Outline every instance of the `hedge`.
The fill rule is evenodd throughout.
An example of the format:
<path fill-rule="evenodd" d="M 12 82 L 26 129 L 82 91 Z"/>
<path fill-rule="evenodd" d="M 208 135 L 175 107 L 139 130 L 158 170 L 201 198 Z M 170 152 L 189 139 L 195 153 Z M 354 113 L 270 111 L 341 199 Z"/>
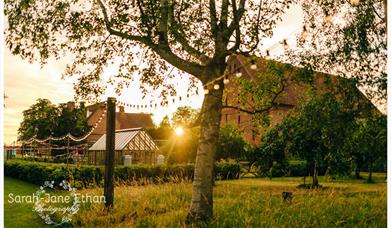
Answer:
<path fill-rule="evenodd" d="M 73 158 L 72 157 L 66 158 L 68 157 L 22 157 L 17 159 L 28 161 L 40 162 L 55 163 L 64 163 L 73 164 L 74 162 Z"/>
<path fill-rule="evenodd" d="M 269 169 L 263 170 L 259 170 L 258 176 L 268 177 L 299 177 L 308 176 L 310 172 L 309 171 L 307 166 L 307 162 L 302 160 L 290 160 L 284 165 L 282 165 L 278 163 L 273 164 L 273 166 Z M 327 169 L 327 166 L 322 166 L 318 167 L 318 174 L 320 175 L 324 175 Z"/>
<path fill-rule="evenodd" d="M 83 166 L 79 167 L 72 165 L 67 166 L 63 164 L 59 164 L 35 162 L 31 162 L 20 160 L 7 160 L 4 164 L 5 176 L 19 179 L 39 185 L 43 184 L 47 180 L 58 182 L 64 180 L 68 180 L 77 188 L 86 188 L 90 187 L 103 186 L 104 166 Z M 180 164 L 176 165 L 159 166 L 143 165 L 117 166 L 114 171 L 116 185 L 117 184 L 137 185 L 141 184 L 171 182 L 179 182 L 192 180 L 194 172 L 194 164 Z M 214 167 L 214 174 L 216 179 L 224 180 L 227 179 L 237 179 L 240 175 L 240 165 L 237 163 L 217 162 Z"/>

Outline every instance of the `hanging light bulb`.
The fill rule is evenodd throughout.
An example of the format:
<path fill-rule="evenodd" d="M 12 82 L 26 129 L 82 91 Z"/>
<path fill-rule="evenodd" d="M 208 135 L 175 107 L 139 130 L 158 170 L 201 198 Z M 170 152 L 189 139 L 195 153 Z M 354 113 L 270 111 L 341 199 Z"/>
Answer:
<path fill-rule="evenodd" d="M 359 0 L 350 0 L 350 4 L 353 6 L 358 6 L 359 4 Z"/>
<path fill-rule="evenodd" d="M 237 72 L 236 75 L 236 77 L 240 78 L 242 75 L 242 73 L 241 72 Z"/>
<path fill-rule="evenodd" d="M 304 24 L 303 29 L 303 31 L 301 35 L 301 37 L 304 41 L 307 37 L 308 35 L 308 32 L 306 27 Z"/>
<path fill-rule="evenodd" d="M 209 90 L 205 87 L 204 90 L 204 94 L 209 94 Z"/>
<path fill-rule="evenodd" d="M 283 43 L 283 47 L 286 51 L 289 47 L 286 39 L 285 40 L 284 38 Z"/>
<path fill-rule="evenodd" d="M 223 81 L 224 84 L 228 84 L 229 82 L 229 81 L 228 77 L 225 77 Z"/>
<path fill-rule="evenodd" d="M 327 23 L 331 23 L 332 19 L 332 17 L 326 10 L 325 15 L 324 21 Z"/>
<path fill-rule="evenodd" d="M 257 68 L 257 67 L 256 63 L 254 59 L 252 59 L 251 62 L 250 69 L 252 70 L 256 70 Z"/>
<path fill-rule="evenodd" d="M 214 84 L 214 88 L 215 90 L 219 90 L 220 87 L 219 84 Z"/>

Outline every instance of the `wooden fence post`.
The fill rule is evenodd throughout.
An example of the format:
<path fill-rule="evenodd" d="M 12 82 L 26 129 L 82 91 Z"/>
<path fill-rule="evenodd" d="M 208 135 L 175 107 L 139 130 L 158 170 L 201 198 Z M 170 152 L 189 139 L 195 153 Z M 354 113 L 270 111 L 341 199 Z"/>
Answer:
<path fill-rule="evenodd" d="M 110 96 L 107 100 L 107 106 L 106 129 L 106 147 L 105 166 L 104 187 L 105 205 L 107 209 L 113 208 L 114 194 L 114 170 L 115 148 L 115 129 L 116 99 Z"/>

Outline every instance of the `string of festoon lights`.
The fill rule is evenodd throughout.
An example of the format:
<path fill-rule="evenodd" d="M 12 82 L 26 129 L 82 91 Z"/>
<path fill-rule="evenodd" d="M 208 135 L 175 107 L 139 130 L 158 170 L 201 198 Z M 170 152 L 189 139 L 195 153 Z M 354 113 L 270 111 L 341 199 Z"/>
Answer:
<path fill-rule="evenodd" d="M 152 109 L 156 109 L 164 107 L 167 107 L 169 102 L 173 102 L 171 103 L 174 104 L 177 102 L 180 102 L 185 100 L 188 101 L 190 100 L 191 96 L 190 92 L 188 92 L 184 95 L 180 95 L 175 97 L 170 98 L 170 100 L 167 100 L 167 103 L 162 103 L 151 100 L 148 102 L 144 102 L 140 104 L 141 103 L 127 102 L 122 100 L 118 100 L 116 103 L 116 107 L 120 109 L 121 108 L 128 108 L 136 110 L 146 111 Z M 195 94 L 198 95 L 198 90 L 196 90 Z"/>
<path fill-rule="evenodd" d="M 243 73 L 242 74 L 241 69 L 248 67 L 252 70 L 256 70 L 258 67 L 255 59 L 251 59 L 250 61 L 234 70 L 235 72 L 226 72 L 221 76 L 215 79 L 208 82 L 204 85 L 204 94 L 208 94 L 211 88 L 215 90 L 220 90 L 220 83 L 222 79 L 224 84 L 228 84 L 230 81 L 229 76 L 235 76 L 238 78 L 242 77 Z M 281 45 L 286 52 L 289 48 L 288 39 L 284 38 L 277 42 L 266 49 L 265 58 L 270 57 L 270 52 Z M 308 36 L 308 30 L 305 24 L 301 29 L 300 39 L 305 41 Z M 330 13 L 326 11 L 325 16 L 323 20 L 327 23 L 332 23 L 333 17 Z M 349 3 L 354 7 L 358 6 L 361 0 L 348 0 Z M 296 30 L 292 32 L 286 37 L 288 37 L 298 32 L 298 30 Z"/>
<path fill-rule="evenodd" d="M 245 64 L 240 66 L 234 70 L 237 72 L 226 72 L 221 76 L 214 79 L 208 82 L 204 86 L 204 94 L 208 94 L 210 91 L 210 89 L 219 90 L 220 88 L 220 81 L 222 80 L 224 85 L 230 83 L 230 77 L 235 76 L 238 78 L 242 77 L 243 73 L 242 74 L 241 69 L 248 67 L 252 70 L 257 70 L 258 67 L 255 59 L 251 59 L 250 61 Z M 152 100 L 149 104 L 143 103 L 145 104 L 140 104 L 130 103 L 122 101 L 117 101 L 117 107 L 125 107 L 134 109 L 139 110 L 152 109 L 152 108 L 156 109 L 159 107 L 164 106 L 157 103 L 152 102 Z M 264 57 L 269 59 L 271 51 L 281 46 L 286 52 L 289 48 L 288 38 L 283 38 L 278 41 L 266 49 Z M 300 39 L 305 41 L 308 36 L 308 30 L 306 24 L 299 29 L 293 31 L 285 37 L 289 37 L 292 35 L 298 33 L 301 29 Z M 327 12 L 325 12 L 324 22 L 331 23 L 333 18 L 333 16 Z M 349 0 L 349 3 L 353 6 L 358 6 L 360 0 Z M 189 93 L 186 95 L 187 99 L 190 99 L 190 95 Z M 172 98 L 172 102 L 174 103 L 176 102 L 176 98 Z M 182 96 L 179 96 L 179 101 L 182 101 Z M 198 95 L 198 90 L 196 90 L 196 95 Z"/>
<path fill-rule="evenodd" d="M 258 68 L 257 63 L 255 59 L 250 59 L 246 64 L 242 65 L 235 69 L 236 72 L 226 72 L 221 76 L 214 79 L 208 82 L 204 86 L 204 95 L 209 94 L 210 89 L 219 90 L 221 81 L 225 84 L 231 83 L 229 77 L 234 76 L 238 78 L 242 77 L 243 73 L 240 71 L 248 66 L 252 70 L 257 70 Z M 64 140 L 68 138 L 73 141 L 77 142 L 82 141 L 92 134 L 94 130 L 98 127 L 104 116 L 106 112 L 105 108 L 101 115 L 93 126 L 91 130 L 85 135 L 80 137 L 76 137 L 69 133 L 65 135 L 60 137 L 56 137 L 50 136 L 45 139 L 39 139 L 34 136 L 30 139 L 25 141 L 20 141 L 26 145 L 35 141 L 41 143 L 45 142 L 49 140 L 58 141 Z M 167 105 L 158 104 L 151 101 L 147 105 L 146 103 L 142 104 L 130 103 L 122 101 L 117 101 L 115 105 L 119 108 L 122 107 L 126 107 L 139 110 L 151 108 L 157 109 L 158 108 Z M 265 50 L 265 58 L 270 57 L 270 52 L 281 45 L 286 52 L 289 48 L 288 38 L 283 38 Z M 308 37 L 307 25 L 303 25 L 300 39 L 304 40 Z M 332 23 L 333 16 L 326 10 L 324 20 L 327 23 Z M 359 5 L 360 1 L 358 0 L 349 0 L 349 3 L 354 7 Z M 188 92 L 185 99 L 190 100 L 190 94 Z M 288 37 L 299 31 L 295 30 L 286 37 Z M 176 98 L 172 98 L 172 103 L 176 103 Z M 179 95 L 178 100 L 181 101 L 183 97 Z M 198 90 L 196 90 L 196 95 L 199 95 Z"/>
<path fill-rule="evenodd" d="M 76 137 L 69 133 L 63 136 L 58 137 L 50 136 L 45 139 L 39 139 L 35 136 L 34 136 L 28 140 L 24 141 L 21 141 L 22 144 L 29 144 L 33 142 L 43 143 L 50 140 L 51 141 L 59 141 L 64 140 L 68 138 L 73 141 L 75 142 L 79 142 L 84 140 L 93 133 L 93 132 L 99 125 L 104 117 L 106 113 L 106 109 L 104 109 L 102 113 L 98 119 L 92 126 L 93 126 L 89 131 L 89 132 L 85 134 L 86 135 L 80 137 Z"/>
<path fill-rule="evenodd" d="M 250 59 L 247 63 L 237 67 L 234 71 L 235 72 L 224 72 L 224 74 L 208 82 L 204 85 L 204 95 L 209 94 L 210 90 L 210 89 L 219 90 L 221 81 L 225 84 L 225 85 L 230 83 L 230 77 L 233 76 L 237 76 L 235 77 L 240 78 L 243 76 L 242 69 L 249 67 L 252 70 L 257 70 L 258 68 L 256 59 L 252 58 L 254 59 Z M 265 52 L 265 58 L 269 58 L 270 56 L 270 52 L 280 46 L 282 46 L 283 50 L 286 51 L 289 49 L 288 39 L 287 38 L 283 38 L 274 44 L 268 47 Z M 308 32 L 306 26 L 302 26 L 302 31 L 301 38 L 304 39 L 308 36 Z M 292 35 L 293 34 L 298 32 L 298 30 L 295 30 L 288 35 L 288 37 Z"/>

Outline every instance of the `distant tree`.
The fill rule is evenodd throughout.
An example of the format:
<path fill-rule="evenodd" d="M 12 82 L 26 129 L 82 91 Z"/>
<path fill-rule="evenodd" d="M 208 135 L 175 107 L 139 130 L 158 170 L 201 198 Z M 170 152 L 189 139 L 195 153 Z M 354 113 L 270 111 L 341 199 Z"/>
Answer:
<path fill-rule="evenodd" d="M 358 122 L 351 136 L 347 142 L 353 160 L 355 164 L 355 172 L 357 177 L 360 177 L 359 173 L 365 164 L 368 168 L 369 173 L 368 182 L 372 182 L 372 175 L 374 163 L 379 161 L 383 164 L 386 164 L 387 156 L 387 120 L 386 116 L 371 117 L 373 118 L 364 119 Z"/>
<path fill-rule="evenodd" d="M 18 140 L 28 140 L 34 137 L 41 139 L 47 139 L 49 136 L 58 137 L 64 136 L 69 133 L 76 137 L 84 136 L 91 129 L 88 125 L 86 113 L 86 108 L 83 103 L 78 107 L 74 107 L 73 110 L 69 110 L 65 104 L 57 106 L 53 104 L 47 99 L 38 99 L 36 104 L 34 104 L 28 109 L 23 112 L 23 120 L 18 130 Z M 61 141 L 57 141 L 55 145 L 67 145 L 69 142 Z M 70 141 L 68 145 L 80 144 Z M 60 154 L 65 151 L 58 150 L 55 154 Z"/>
<path fill-rule="evenodd" d="M 164 116 L 162 120 L 159 125 L 160 128 L 172 128 L 171 125 L 170 121 L 168 116 Z"/>
<path fill-rule="evenodd" d="M 332 164 L 338 164 L 339 159 L 344 158 L 344 152 L 342 146 L 348 136 L 347 128 L 353 123 L 354 119 L 352 113 L 344 110 L 342 105 L 338 101 L 336 97 L 330 93 L 325 94 L 314 98 L 308 102 L 297 107 L 296 113 L 286 118 L 269 133 L 266 138 L 270 145 L 266 149 L 270 151 L 276 150 L 278 155 L 282 156 L 285 153 L 295 156 L 306 161 L 309 167 L 312 178 L 312 186 L 315 187 L 319 185 L 318 177 L 319 167 Z"/>
<path fill-rule="evenodd" d="M 60 114 L 58 118 L 57 125 L 57 126 L 54 132 L 54 136 L 61 136 L 65 135 L 69 133 L 76 137 L 78 137 L 82 136 L 86 134 L 90 128 L 88 125 L 87 118 L 87 110 L 83 102 L 79 105 L 81 106 L 75 107 L 71 110 L 70 111 L 66 104 L 59 105 L 58 109 L 60 110 Z"/>
<path fill-rule="evenodd" d="M 58 118 L 60 114 L 60 110 L 53 104 L 49 100 L 45 99 L 38 99 L 35 104 L 29 107 L 27 110 L 23 111 L 23 119 L 18 130 L 18 140 L 28 140 L 35 136 L 35 137 L 40 139 L 44 139 L 52 135 L 55 131 L 58 126 Z"/>
<path fill-rule="evenodd" d="M 152 128 L 146 129 L 146 131 L 150 134 L 153 139 L 158 140 L 167 140 L 173 135 L 174 131 L 170 123 L 169 118 L 168 116 L 165 116 L 159 124 L 159 125 Z"/>
<path fill-rule="evenodd" d="M 257 158 L 255 164 L 258 168 L 258 172 L 261 174 L 267 174 L 270 178 L 274 176 L 282 176 L 286 174 L 288 165 L 288 157 L 285 148 L 287 142 L 285 137 L 281 137 L 283 133 L 279 132 L 280 128 L 276 127 L 266 132 L 266 134 L 261 137 L 262 144 L 259 145 L 254 148 L 255 153 Z"/>
<path fill-rule="evenodd" d="M 161 152 L 166 155 L 166 159 L 168 163 L 186 163 L 195 161 L 196 152 L 198 145 L 199 131 L 199 127 L 186 128 L 186 126 L 194 122 L 198 115 L 199 111 L 190 107 L 186 106 L 187 107 L 179 107 L 173 114 L 172 121 L 170 121 L 168 116 L 164 117 L 158 127 L 152 130 L 152 134 L 156 138 L 166 140 L 161 146 Z M 174 128 L 181 125 L 184 129 L 184 135 L 179 136 L 174 133 Z"/>
<path fill-rule="evenodd" d="M 179 108 L 173 113 L 172 122 L 173 126 L 186 126 L 191 124 L 195 122 L 199 115 L 199 110 L 197 109 L 193 109 L 189 106 L 185 106 L 181 107 L 177 107 Z"/>
<path fill-rule="evenodd" d="M 184 128 L 184 134 L 180 136 L 176 135 L 174 132 L 166 143 L 161 150 L 167 155 L 167 159 L 168 163 L 194 163 L 195 161 L 197 151 L 199 135 L 200 135 L 199 127 L 193 128 Z"/>
<path fill-rule="evenodd" d="M 246 152 L 245 148 L 247 144 L 243 137 L 241 132 L 239 129 L 232 125 L 224 125 L 226 126 L 220 128 L 220 133 L 216 154 L 216 160 L 223 159 L 240 159 L 244 158 Z"/>

